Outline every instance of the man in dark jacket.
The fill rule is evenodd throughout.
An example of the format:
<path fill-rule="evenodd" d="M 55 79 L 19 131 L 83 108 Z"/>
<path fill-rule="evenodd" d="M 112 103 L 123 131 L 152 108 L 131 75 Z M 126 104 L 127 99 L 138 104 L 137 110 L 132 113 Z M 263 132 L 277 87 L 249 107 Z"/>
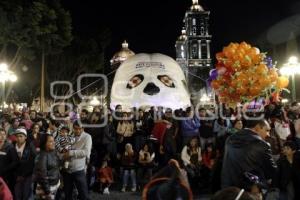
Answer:
<path fill-rule="evenodd" d="M 231 186 L 242 187 L 242 182 L 243 174 L 246 172 L 250 172 L 256 175 L 265 183 L 270 183 L 270 180 L 274 179 L 276 172 L 277 167 L 271 155 L 270 145 L 263 140 L 268 136 L 270 130 L 270 126 L 266 120 L 262 119 L 260 120 L 249 120 L 247 123 L 247 128 L 229 137 L 226 142 L 224 158 L 222 170 L 222 188 Z"/>
<path fill-rule="evenodd" d="M 27 137 L 27 133 L 25 129 L 21 128 L 15 131 L 16 139 L 16 143 L 14 144 L 15 150 L 16 148 L 14 159 L 13 157 L 13 162 L 16 163 L 15 173 L 16 179 L 16 183 L 14 188 L 15 198 L 13 199 L 20 200 L 28 200 L 32 199 L 32 194 L 33 190 L 32 185 L 32 177 L 34 165 L 34 161 L 36 154 L 35 148 L 33 144 L 26 141 Z"/>

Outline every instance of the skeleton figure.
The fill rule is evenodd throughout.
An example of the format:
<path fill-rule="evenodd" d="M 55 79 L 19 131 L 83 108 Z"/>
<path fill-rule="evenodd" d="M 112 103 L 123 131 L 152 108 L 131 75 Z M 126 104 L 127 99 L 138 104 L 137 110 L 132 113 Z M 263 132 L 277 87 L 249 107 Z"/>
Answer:
<path fill-rule="evenodd" d="M 158 106 L 166 107 L 174 109 L 190 107 L 190 98 L 187 90 L 185 77 L 182 70 L 175 60 L 165 55 L 156 53 L 154 54 L 146 54 L 142 53 L 134 56 L 125 61 L 119 68 L 116 73 L 113 84 L 111 94 L 111 108 L 114 109 L 116 105 L 121 104 L 123 108 L 141 107 Z"/>

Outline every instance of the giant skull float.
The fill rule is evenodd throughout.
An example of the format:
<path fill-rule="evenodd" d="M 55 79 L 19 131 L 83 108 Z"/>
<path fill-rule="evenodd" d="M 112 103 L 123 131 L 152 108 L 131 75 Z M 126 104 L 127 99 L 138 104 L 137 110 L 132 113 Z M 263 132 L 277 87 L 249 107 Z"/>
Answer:
<path fill-rule="evenodd" d="M 118 69 L 116 73 L 112 87 L 111 96 L 111 108 L 114 109 L 116 105 L 120 104 L 123 108 L 128 109 L 135 107 L 140 108 L 138 107 L 160 106 L 174 109 L 190 107 L 190 98 L 187 90 L 185 77 L 182 70 L 175 60 L 168 56 L 156 53 L 154 54 L 147 54 L 141 53 L 131 57 L 124 62 Z"/>

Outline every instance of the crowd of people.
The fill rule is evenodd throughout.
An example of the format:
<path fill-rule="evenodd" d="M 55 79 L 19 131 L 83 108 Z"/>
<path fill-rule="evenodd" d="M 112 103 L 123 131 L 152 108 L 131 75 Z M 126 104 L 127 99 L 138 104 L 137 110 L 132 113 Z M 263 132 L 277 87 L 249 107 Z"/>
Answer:
<path fill-rule="evenodd" d="M 263 112 L 248 112 L 244 115 L 231 108 L 225 107 L 221 109 L 202 107 L 196 110 L 191 108 L 175 110 L 169 108 L 153 107 L 146 111 L 134 108 L 130 111 L 123 111 L 120 104 L 113 110 L 107 110 L 96 106 L 93 111 L 75 109 L 66 113 L 39 113 L 33 110 L 27 110 L 2 113 L 0 132 L 0 184 L 2 199 L 28 200 L 33 199 L 77 199 L 84 200 L 89 199 L 89 191 L 93 190 L 109 196 L 111 187 L 116 188 L 122 192 L 142 192 L 142 199 L 175 199 L 179 196 L 183 199 L 192 199 L 193 195 L 206 194 L 215 194 L 212 199 L 253 199 L 257 200 L 265 199 L 295 200 L 300 198 L 299 190 L 300 186 L 300 108 L 299 103 L 295 102 L 288 106 L 284 106 L 278 103 L 271 103 L 265 106 Z"/>

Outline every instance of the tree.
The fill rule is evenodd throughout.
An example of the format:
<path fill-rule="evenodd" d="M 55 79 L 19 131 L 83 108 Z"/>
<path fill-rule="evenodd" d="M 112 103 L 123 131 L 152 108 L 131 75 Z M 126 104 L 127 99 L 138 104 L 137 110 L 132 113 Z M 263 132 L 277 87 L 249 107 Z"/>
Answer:
<path fill-rule="evenodd" d="M 32 6 L 29 10 L 30 25 L 32 33 L 33 42 L 35 42 L 35 46 L 38 52 L 41 52 L 42 61 L 41 78 L 41 88 L 40 99 L 41 111 L 45 110 L 44 109 L 44 100 L 45 96 L 44 94 L 45 86 L 44 88 L 45 80 L 45 56 L 49 54 L 54 54 L 60 52 L 65 46 L 69 45 L 72 40 L 71 27 L 71 19 L 70 14 L 63 9 L 60 4 L 58 0 L 48 0 L 50 1 L 42 0 L 38 0 L 34 1 Z"/>
<path fill-rule="evenodd" d="M 32 6 L 28 11 L 29 22 L 30 30 L 30 34 L 33 39 L 31 40 L 34 44 L 34 48 L 39 52 L 43 51 L 46 55 L 53 54 L 61 52 L 64 47 L 68 46 L 71 42 L 73 37 L 71 31 L 72 30 L 70 14 L 62 8 L 58 0 L 37 0 L 32 2 Z"/>
<path fill-rule="evenodd" d="M 0 2 L 0 43 L 1 47 L 0 60 L 8 62 L 12 68 L 20 62 L 22 56 L 19 56 L 24 52 L 28 54 L 28 50 L 32 45 L 30 33 L 30 29 L 28 26 L 27 8 L 27 4 L 26 4 L 21 1 L 15 0 L 9 1 L 11 0 L 4 0 Z"/>
<path fill-rule="evenodd" d="M 10 63 L 10 68 L 15 69 L 15 67 L 21 65 L 22 61 L 26 63 L 29 61 L 36 62 L 36 59 L 42 57 L 42 68 L 44 68 L 45 56 L 54 53 L 60 53 L 63 49 L 65 47 L 69 45 L 72 39 L 72 35 L 71 30 L 72 30 L 70 14 L 62 8 L 59 0 L 29 0 L 25 1 L 21 0 L 1 0 L 0 5 L 0 44 L 1 48 L 0 57 L 7 62 Z"/>
<path fill-rule="evenodd" d="M 63 53 L 59 55 L 55 55 L 49 56 L 47 76 L 48 84 L 49 86 L 51 82 L 58 80 L 63 81 L 70 81 L 74 89 L 77 85 L 77 79 L 80 74 L 87 73 L 104 72 L 105 64 L 105 50 L 110 40 L 110 31 L 106 29 L 99 29 L 98 34 L 95 38 L 84 39 L 79 37 L 80 36 L 75 37 L 72 43 L 69 47 L 65 48 Z M 62 85 L 55 88 L 55 93 L 61 96 L 65 95 L 69 93 L 69 87 L 66 85 Z M 92 92 L 96 84 L 92 87 L 88 88 L 88 92 Z M 83 86 L 87 85 L 91 82 L 84 82 Z M 75 101 L 74 99 L 71 100 Z"/>

